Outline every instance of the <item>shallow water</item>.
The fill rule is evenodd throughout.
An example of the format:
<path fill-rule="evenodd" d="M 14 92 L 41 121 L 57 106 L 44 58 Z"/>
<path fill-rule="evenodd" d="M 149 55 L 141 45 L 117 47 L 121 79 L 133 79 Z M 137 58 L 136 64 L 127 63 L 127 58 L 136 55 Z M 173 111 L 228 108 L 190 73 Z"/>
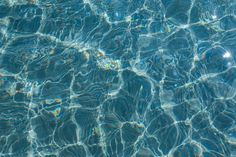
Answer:
<path fill-rule="evenodd" d="M 154 157 L 236 157 L 236 15 L 236 0 L 81 0 L 0 0 L 0 157 Z"/>

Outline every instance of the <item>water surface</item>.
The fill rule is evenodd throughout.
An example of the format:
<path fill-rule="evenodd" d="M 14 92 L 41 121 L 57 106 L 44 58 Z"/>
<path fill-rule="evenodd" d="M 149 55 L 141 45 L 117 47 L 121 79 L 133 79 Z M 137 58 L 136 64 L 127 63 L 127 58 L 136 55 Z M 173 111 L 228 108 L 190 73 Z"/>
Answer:
<path fill-rule="evenodd" d="M 236 7 L 236 0 L 63 0 L 0 0 L 0 157 L 154 157 L 236 157 L 236 152 Z"/>

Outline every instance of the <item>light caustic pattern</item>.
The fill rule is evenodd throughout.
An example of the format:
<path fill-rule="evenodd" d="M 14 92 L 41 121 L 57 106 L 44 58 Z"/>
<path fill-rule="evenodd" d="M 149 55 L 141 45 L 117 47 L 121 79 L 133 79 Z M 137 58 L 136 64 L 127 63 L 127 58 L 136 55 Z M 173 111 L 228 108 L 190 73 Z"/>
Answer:
<path fill-rule="evenodd" d="M 0 0 L 0 157 L 154 157 L 231 157 L 236 156 L 236 73 L 236 0 L 83 0 Z"/>

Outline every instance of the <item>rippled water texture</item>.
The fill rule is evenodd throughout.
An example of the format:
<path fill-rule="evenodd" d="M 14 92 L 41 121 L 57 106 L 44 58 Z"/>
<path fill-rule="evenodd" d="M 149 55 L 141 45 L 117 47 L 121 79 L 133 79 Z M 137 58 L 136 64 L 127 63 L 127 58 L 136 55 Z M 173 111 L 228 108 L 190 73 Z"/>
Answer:
<path fill-rule="evenodd" d="M 0 0 L 0 157 L 151 157 L 236 157 L 236 0 Z"/>

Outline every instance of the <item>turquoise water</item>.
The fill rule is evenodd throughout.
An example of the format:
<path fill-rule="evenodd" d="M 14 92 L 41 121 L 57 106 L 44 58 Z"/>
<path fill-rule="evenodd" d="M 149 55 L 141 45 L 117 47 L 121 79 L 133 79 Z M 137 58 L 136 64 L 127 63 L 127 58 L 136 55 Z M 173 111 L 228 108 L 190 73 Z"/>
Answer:
<path fill-rule="evenodd" d="M 0 157 L 152 157 L 236 157 L 236 17 L 236 0 L 231 0 L 0 0 Z"/>

